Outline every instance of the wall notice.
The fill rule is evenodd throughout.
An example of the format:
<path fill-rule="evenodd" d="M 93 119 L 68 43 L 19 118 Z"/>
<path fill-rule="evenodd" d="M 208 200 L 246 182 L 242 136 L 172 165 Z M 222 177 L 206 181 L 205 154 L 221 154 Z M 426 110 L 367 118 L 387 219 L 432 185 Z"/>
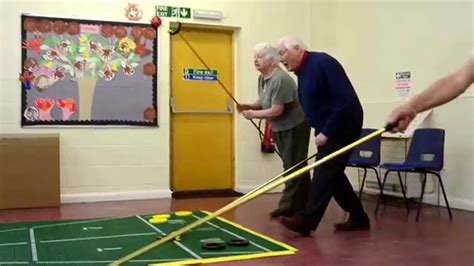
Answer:
<path fill-rule="evenodd" d="M 395 77 L 395 90 L 397 94 L 402 101 L 406 99 L 407 98 L 412 87 L 412 79 L 411 71 L 405 71 L 403 72 L 396 72 Z"/>

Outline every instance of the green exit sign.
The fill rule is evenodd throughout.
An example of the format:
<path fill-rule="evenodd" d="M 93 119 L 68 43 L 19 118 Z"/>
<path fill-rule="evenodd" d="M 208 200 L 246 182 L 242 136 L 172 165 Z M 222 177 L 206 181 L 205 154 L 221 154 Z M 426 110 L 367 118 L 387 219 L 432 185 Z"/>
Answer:
<path fill-rule="evenodd" d="M 198 75 L 215 76 L 219 75 L 217 70 L 199 69 L 190 68 L 186 68 L 184 69 L 183 70 L 183 74 Z"/>
<path fill-rule="evenodd" d="M 156 16 L 163 17 L 188 18 L 187 19 L 191 18 L 191 8 L 184 7 L 180 7 L 166 6 L 157 5 L 156 8 Z"/>

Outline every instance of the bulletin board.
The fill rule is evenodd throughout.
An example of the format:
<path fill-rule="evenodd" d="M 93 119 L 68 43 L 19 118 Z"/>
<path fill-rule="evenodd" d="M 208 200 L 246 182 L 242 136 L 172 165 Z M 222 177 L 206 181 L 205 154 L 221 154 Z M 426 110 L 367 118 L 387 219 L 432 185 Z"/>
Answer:
<path fill-rule="evenodd" d="M 157 30 L 149 24 L 126 22 L 118 22 L 21 15 L 22 39 L 22 70 L 20 76 L 22 95 L 21 112 L 22 116 L 21 123 L 23 127 L 42 125 L 47 126 L 67 125 L 86 126 L 126 125 L 131 126 L 158 126 L 157 111 Z"/>

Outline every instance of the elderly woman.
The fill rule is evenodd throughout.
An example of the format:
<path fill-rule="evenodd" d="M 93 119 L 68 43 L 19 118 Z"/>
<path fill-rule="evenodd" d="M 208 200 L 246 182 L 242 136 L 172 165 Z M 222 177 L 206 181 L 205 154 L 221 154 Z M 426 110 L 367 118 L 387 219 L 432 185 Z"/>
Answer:
<path fill-rule="evenodd" d="M 266 43 L 256 44 L 254 51 L 254 63 L 255 67 L 260 73 L 258 80 L 258 98 L 254 103 L 248 104 L 241 104 L 236 108 L 245 118 L 250 119 L 254 118 L 265 119 L 271 123 L 272 134 L 283 161 L 283 166 L 285 170 L 290 168 L 299 162 L 307 158 L 310 132 L 310 127 L 300 106 L 298 99 L 297 87 L 295 82 L 288 73 L 279 67 L 280 58 L 277 49 Z M 310 179 L 310 174 L 306 173 L 301 176 L 285 183 L 285 187 L 277 209 L 271 212 L 271 217 L 276 218 L 282 216 L 287 217 L 291 217 L 304 209 L 309 191 Z M 299 168 L 304 167 L 306 163 L 299 165 Z"/>

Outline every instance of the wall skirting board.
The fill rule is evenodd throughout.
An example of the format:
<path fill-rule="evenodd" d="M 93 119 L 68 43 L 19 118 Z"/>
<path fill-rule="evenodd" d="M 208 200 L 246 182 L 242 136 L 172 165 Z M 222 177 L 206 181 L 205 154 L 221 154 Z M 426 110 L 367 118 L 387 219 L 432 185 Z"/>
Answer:
<path fill-rule="evenodd" d="M 117 201 L 130 200 L 155 199 L 160 198 L 171 198 L 171 191 L 166 189 L 161 190 L 154 190 L 132 191 L 110 192 L 81 193 L 61 194 L 61 203 L 68 203 L 91 202 Z"/>

